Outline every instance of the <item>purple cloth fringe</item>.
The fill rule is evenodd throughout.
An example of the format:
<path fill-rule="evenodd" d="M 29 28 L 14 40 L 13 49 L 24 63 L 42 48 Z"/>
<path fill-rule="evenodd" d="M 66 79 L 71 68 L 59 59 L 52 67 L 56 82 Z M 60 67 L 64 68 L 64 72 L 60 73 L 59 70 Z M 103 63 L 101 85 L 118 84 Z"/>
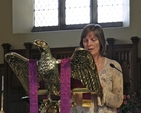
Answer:
<path fill-rule="evenodd" d="M 60 80 L 61 78 L 61 84 L 60 89 L 61 95 L 60 99 L 61 100 L 60 103 L 61 101 L 60 105 L 61 103 L 60 107 L 61 105 L 60 110 L 61 112 L 59 113 L 70 113 L 70 73 L 71 75 L 70 70 L 70 59 L 68 58 L 64 59 L 62 59 L 61 62 L 61 75 Z"/>
<path fill-rule="evenodd" d="M 29 90 L 30 104 L 30 113 L 38 113 L 38 89 L 37 74 L 37 67 L 36 60 L 31 60 L 33 59 L 29 60 L 28 67 L 29 81 Z"/>

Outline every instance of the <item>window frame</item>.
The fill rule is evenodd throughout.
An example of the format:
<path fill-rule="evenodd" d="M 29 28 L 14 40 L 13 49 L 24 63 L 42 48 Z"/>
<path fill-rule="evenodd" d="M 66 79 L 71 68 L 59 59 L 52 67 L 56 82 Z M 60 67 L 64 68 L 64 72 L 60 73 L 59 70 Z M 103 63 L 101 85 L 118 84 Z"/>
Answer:
<path fill-rule="evenodd" d="M 58 0 L 58 24 L 60 25 L 56 26 L 52 26 L 36 27 L 34 26 L 31 31 L 32 32 L 36 32 L 51 31 L 66 30 L 73 30 L 82 29 L 85 25 L 93 23 L 96 24 L 100 24 L 103 28 L 118 27 L 123 27 L 123 22 L 114 22 L 102 23 L 98 23 L 97 20 L 97 0 L 90 0 L 90 23 L 84 24 L 67 25 L 65 23 L 65 1 L 67 0 Z"/>

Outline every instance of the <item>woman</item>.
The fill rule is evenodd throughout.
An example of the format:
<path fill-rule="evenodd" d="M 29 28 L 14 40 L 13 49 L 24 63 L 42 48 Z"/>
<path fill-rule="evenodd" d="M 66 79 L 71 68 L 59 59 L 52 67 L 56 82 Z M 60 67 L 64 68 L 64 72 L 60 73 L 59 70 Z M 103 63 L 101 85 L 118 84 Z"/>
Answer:
<path fill-rule="evenodd" d="M 104 56 L 106 45 L 106 43 L 104 33 L 100 25 L 96 24 L 90 24 L 86 26 L 85 26 L 81 34 L 80 46 L 84 48 L 90 52 L 93 56 L 95 63 L 97 67 L 98 72 L 101 85 L 103 89 L 103 94 L 102 98 L 99 98 L 99 95 L 93 94 L 91 94 L 91 96 L 92 106 L 88 107 L 82 107 L 82 93 L 76 93 L 72 95 L 72 100 L 75 104 L 77 106 L 72 108 L 74 109 L 71 109 L 71 113 L 113 113 L 117 113 L 117 111 L 116 109 L 122 104 L 123 100 L 123 80 L 122 73 L 115 69 L 109 66 L 112 64 L 120 70 L 121 70 L 121 66 L 120 65 L 117 61 L 109 59 L 105 57 Z"/>

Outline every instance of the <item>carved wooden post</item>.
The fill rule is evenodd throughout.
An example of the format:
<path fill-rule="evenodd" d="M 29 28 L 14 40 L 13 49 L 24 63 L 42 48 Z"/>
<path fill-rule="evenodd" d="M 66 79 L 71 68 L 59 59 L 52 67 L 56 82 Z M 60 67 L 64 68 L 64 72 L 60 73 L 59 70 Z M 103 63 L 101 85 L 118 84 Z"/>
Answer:
<path fill-rule="evenodd" d="M 138 67 L 137 63 L 138 55 L 138 46 L 139 38 L 137 37 L 131 37 L 131 39 L 133 43 L 133 53 L 132 60 L 133 58 L 132 65 L 133 63 L 132 70 L 132 75 L 131 73 L 133 80 L 134 78 L 134 82 L 135 81 L 138 83 L 139 82 L 138 77 L 138 70 L 137 65 Z M 136 92 L 139 88 L 138 87 L 140 86 L 136 86 L 138 85 L 134 83 L 133 87 Z M 140 87 L 140 89 L 141 89 L 141 88 Z"/>
<path fill-rule="evenodd" d="M 31 54 L 31 49 L 33 45 L 33 44 L 29 42 L 25 42 L 27 43 L 24 43 L 24 45 L 26 49 L 26 56 L 25 57 L 30 59 L 31 55 L 30 52 Z"/>
<path fill-rule="evenodd" d="M 115 41 L 115 39 L 113 38 L 107 38 L 106 42 L 107 41 L 108 42 L 107 49 L 107 57 L 111 59 L 113 59 L 113 45 Z"/>
<path fill-rule="evenodd" d="M 3 97 L 2 96 L 3 95 L 3 90 L 5 90 L 3 89 L 3 84 L 2 84 L 2 81 L 3 80 L 2 77 L 4 77 L 4 65 L 3 64 L 0 64 L 0 81 L 1 81 L 1 84 L 0 84 L 0 91 L 1 91 L 0 96 L 1 98 L 0 98 L 0 107 L 2 108 L 3 107 Z M 2 110 L 2 109 L 1 110 Z"/>
<path fill-rule="evenodd" d="M 8 99 L 9 101 L 8 97 L 10 96 L 8 96 L 9 92 L 8 86 L 9 86 L 8 82 L 9 84 L 8 79 L 8 70 L 7 72 L 8 68 L 8 64 L 5 59 L 3 55 L 4 61 L 4 107 L 3 105 L 5 113 L 9 113 L 8 107 L 9 105 Z M 9 52 L 11 45 L 9 43 L 6 43 L 2 44 L 2 46 L 4 50 L 4 55 Z"/>

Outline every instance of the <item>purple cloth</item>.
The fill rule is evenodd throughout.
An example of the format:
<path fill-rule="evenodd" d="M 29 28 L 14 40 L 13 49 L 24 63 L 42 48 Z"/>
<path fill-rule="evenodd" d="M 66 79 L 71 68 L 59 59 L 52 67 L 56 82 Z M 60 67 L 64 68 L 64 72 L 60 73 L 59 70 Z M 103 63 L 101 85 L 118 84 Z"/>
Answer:
<path fill-rule="evenodd" d="M 71 75 L 70 68 L 70 59 L 68 58 L 64 59 L 62 59 L 61 62 L 61 78 L 60 76 L 61 82 L 60 91 L 61 95 L 60 99 L 61 101 L 60 110 L 61 112 L 59 113 L 70 113 L 70 73 Z"/>
<path fill-rule="evenodd" d="M 45 86 L 43 79 L 39 84 L 40 84 L 40 89 L 46 89 Z M 43 99 L 47 99 L 47 95 L 42 95 L 42 99 L 45 100 Z"/>
<path fill-rule="evenodd" d="M 81 97 L 85 100 L 86 99 L 87 100 L 91 100 L 91 93 L 83 93 L 83 97 Z"/>
<path fill-rule="evenodd" d="M 33 59 L 29 60 L 28 64 L 28 68 L 29 80 L 29 90 L 30 104 L 30 113 L 38 113 L 38 89 L 37 74 L 37 67 L 36 60 L 31 60 Z"/>

